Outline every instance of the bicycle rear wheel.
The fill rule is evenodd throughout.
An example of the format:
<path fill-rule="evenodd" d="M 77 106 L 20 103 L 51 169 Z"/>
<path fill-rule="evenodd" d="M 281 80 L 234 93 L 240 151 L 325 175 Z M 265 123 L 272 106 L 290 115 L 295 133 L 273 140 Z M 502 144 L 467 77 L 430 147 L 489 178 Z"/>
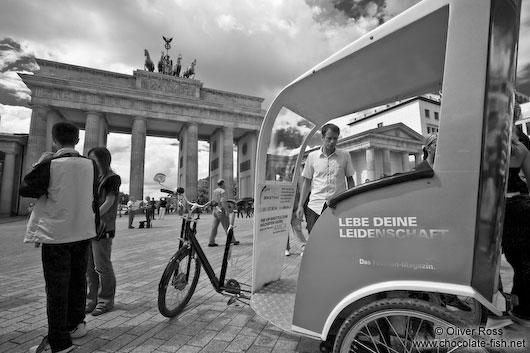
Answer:
<path fill-rule="evenodd" d="M 423 352 L 465 353 L 474 352 L 488 352 L 480 342 L 481 338 L 467 335 L 468 331 L 462 330 L 468 327 L 468 322 L 461 320 L 446 309 L 421 300 L 411 299 L 394 298 L 392 299 L 384 299 L 370 303 L 351 314 L 343 323 L 336 338 L 333 352 L 338 353 L 373 353 L 390 352 L 394 353 Z"/>
<path fill-rule="evenodd" d="M 174 255 L 166 267 L 163 274 L 159 285 L 158 298 L 158 307 L 161 314 L 167 317 L 173 317 L 179 314 L 184 308 L 191 298 L 197 285 L 200 274 L 200 261 L 195 252 L 187 247 L 183 247 Z"/>

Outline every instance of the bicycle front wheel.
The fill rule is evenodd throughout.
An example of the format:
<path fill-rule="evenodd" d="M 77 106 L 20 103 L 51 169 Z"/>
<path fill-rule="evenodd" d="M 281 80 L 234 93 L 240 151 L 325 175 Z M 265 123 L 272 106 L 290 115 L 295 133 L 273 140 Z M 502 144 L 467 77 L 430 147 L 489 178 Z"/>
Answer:
<path fill-rule="evenodd" d="M 158 298 L 158 305 L 160 313 L 164 316 L 169 317 L 174 317 L 182 311 L 191 298 L 197 285 L 200 274 L 200 261 L 196 254 L 189 248 L 183 247 L 174 255 L 166 267 L 163 274 L 159 285 Z"/>

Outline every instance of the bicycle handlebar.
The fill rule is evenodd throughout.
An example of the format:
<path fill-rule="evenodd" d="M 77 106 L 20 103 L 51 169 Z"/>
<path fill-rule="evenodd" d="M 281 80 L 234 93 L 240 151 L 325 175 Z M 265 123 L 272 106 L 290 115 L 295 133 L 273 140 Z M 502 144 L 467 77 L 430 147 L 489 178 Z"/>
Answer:
<path fill-rule="evenodd" d="M 192 213 L 194 210 L 198 209 L 202 209 L 208 206 L 211 202 L 212 201 L 209 201 L 206 203 L 202 205 L 196 202 L 195 203 L 188 200 L 188 199 L 186 196 L 183 188 L 179 187 L 177 190 L 177 194 L 181 195 L 186 203 L 190 206 L 191 206 L 190 212 Z"/>

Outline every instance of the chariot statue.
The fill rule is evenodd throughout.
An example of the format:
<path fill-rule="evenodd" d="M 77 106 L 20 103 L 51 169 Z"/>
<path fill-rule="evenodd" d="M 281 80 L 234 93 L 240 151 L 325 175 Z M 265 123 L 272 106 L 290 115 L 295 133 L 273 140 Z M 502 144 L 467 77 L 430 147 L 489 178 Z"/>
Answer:
<path fill-rule="evenodd" d="M 153 72 L 154 70 L 154 64 L 150 57 L 149 51 L 146 49 L 144 49 L 145 62 L 144 65 L 144 70 L 148 70 L 149 72 Z"/>
<path fill-rule="evenodd" d="M 188 78 L 195 78 L 195 73 L 196 59 L 194 59 L 189 67 L 184 71 L 183 76 L 183 77 Z"/>

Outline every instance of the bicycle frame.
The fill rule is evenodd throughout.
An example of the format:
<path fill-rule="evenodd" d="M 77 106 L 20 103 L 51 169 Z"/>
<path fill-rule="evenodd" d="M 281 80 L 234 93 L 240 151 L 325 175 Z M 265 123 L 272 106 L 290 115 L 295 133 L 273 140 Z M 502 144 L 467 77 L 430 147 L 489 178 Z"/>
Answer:
<path fill-rule="evenodd" d="M 196 231 L 197 221 L 190 216 L 187 216 L 183 221 L 181 231 L 181 235 L 184 234 L 184 236 L 181 240 L 190 242 L 192 250 L 195 251 L 200 260 L 201 264 L 205 271 L 212 285 L 218 293 L 227 292 L 232 292 L 235 288 L 225 286 L 226 271 L 227 272 L 228 259 L 230 252 L 230 248 L 233 238 L 233 230 L 232 226 L 229 226 L 227 234 L 227 240 L 225 245 L 221 269 L 219 276 L 218 278 L 195 235 Z M 250 293 L 248 290 L 238 289 L 243 292 Z M 179 249 L 183 246 L 183 242 L 180 243 Z"/>

